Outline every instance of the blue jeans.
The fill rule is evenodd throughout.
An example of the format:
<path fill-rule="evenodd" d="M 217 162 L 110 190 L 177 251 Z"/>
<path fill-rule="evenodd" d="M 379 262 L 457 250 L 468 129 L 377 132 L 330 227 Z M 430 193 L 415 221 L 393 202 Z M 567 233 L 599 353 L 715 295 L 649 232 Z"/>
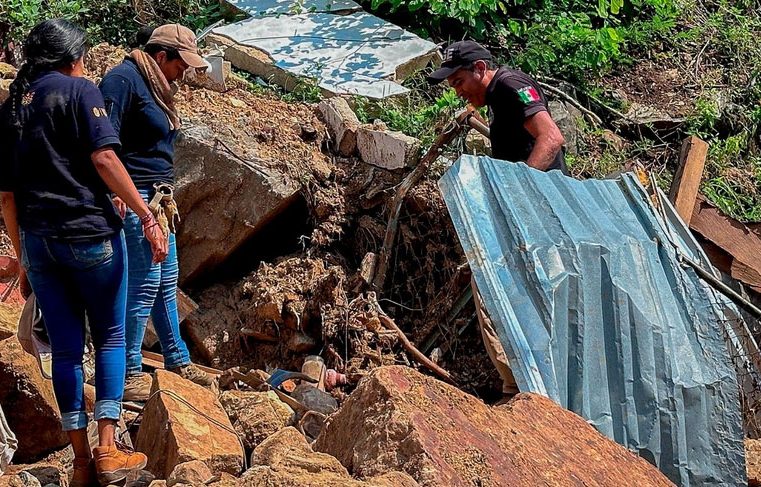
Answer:
<path fill-rule="evenodd" d="M 127 363 L 127 375 L 138 374 L 142 369 L 141 348 L 148 317 L 151 317 L 159 339 L 166 368 L 173 368 L 189 364 L 190 360 L 188 349 L 180 334 L 176 292 L 179 272 L 175 238 L 171 233 L 169 237 L 169 251 L 166 260 L 159 264 L 153 264 L 150 244 L 144 235 L 138 215 L 128 209 L 124 223 L 128 260 L 128 289 L 126 319 Z M 153 191 L 140 190 L 140 194 L 147 201 L 153 196 Z"/>
<path fill-rule="evenodd" d="M 104 239 L 75 243 L 37 236 L 21 230 L 22 262 L 44 318 L 52 350 L 52 377 L 55 394 L 62 416 L 62 427 L 66 431 L 86 428 L 88 420 L 84 400 L 84 378 L 82 362 L 86 336 L 85 324 L 87 320 L 95 349 L 96 387 L 95 419 L 119 419 L 125 379 L 125 306 L 127 286 L 125 241 L 122 231 Z"/>

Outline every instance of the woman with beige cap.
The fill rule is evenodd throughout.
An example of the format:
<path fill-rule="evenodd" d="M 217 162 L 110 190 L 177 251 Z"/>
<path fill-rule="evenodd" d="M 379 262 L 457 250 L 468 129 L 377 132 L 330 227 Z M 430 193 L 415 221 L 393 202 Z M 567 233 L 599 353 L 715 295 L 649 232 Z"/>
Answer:
<path fill-rule="evenodd" d="M 191 363 L 187 347 L 180 335 L 176 291 L 179 271 L 174 230 L 179 217 L 172 195 L 174 179 L 174 144 L 181 122 L 174 103 L 172 83 L 180 79 L 188 68 L 204 69 L 208 66 L 199 54 L 194 33 L 180 24 L 170 24 L 155 28 L 143 50 L 133 50 L 122 64 L 107 73 L 100 85 L 110 119 L 122 143 L 119 155 L 138 190 L 158 219 L 169 240 L 169 254 L 163 263 L 153 263 L 149 245 L 140 231 L 140 222 L 135 213 L 126 209 L 120 201 L 115 200 L 124 219 L 128 261 L 128 285 L 126 331 L 127 353 L 127 376 L 124 394 L 124 401 L 144 401 L 149 398 L 152 377 L 142 372 L 141 346 L 149 315 L 159 337 L 166 368 L 192 381 L 205 386 L 211 385 L 211 378 Z"/>

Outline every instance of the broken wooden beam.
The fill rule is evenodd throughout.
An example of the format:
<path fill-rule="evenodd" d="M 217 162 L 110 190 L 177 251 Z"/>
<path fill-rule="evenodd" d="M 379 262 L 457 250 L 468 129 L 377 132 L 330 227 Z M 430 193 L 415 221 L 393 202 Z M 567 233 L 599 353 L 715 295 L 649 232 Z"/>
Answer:
<path fill-rule="evenodd" d="M 142 350 L 142 357 L 143 355 L 142 363 L 154 369 L 164 369 L 164 363 L 163 356 L 160 354 L 144 350 Z M 209 367 L 196 364 L 197 367 L 207 373 L 216 376 L 222 375 L 222 372 L 223 371 Z"/>
<path fill-rule="evenodd" d="M 714 266 L 757 292 L 761 292 L 761 243 L 761 236 L 742 223 L 724 214 L 716 207 L 701 196 L 695 202 L 690 223 L 690 228 L 715 246 L 708 254 Z"/>
<path fill-rule="evenodd" d="M 708 144 L 699 138 L 691 135 L 683 141 L 679 161 L 679 165 L 670 189 L 669 199 L 684 222 L 689 226 L 693 214 L 693 210 L 701 181 L 708 149 Z"/>

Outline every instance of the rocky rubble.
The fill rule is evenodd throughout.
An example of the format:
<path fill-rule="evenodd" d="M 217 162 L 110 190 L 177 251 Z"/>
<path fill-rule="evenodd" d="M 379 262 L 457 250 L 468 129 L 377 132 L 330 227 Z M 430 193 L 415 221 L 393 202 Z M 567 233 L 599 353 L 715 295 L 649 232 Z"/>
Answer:
<path fill-rule="evenodd" d="M 262 378 L 274 368 L 299 370 L 306 354 L 319 353 L 328 365 L 348 374 L 354 384 L 324 393 L 290 381 L 283 388 L 306 404 L 313 395 L 331 399 L 325 416 L 282 401 L 276 394 L 230 379 L 219 395 L 162 370 L 156 372 L 152 399 L 146 404 L 137 429 L 137 448 L 148 454 L 155 487 L 194 485 L 288 486 L 543 485 L 671 485 L 654 467 L 602 436 L 580 418 L 542 397 L 522 394 L 507 406 L 494 408 L 463 392 L 398 363 L 413 365 L 394 332 L 383 328 L 368 297 L 368 281 L 363 264 L 384 238 L 387 201 L 404 174 L 397 170 L 415 163 L 420 142 L 373 125 L 361 126 L 346 102 L 338 97 L 322 102 L 320 108 L 255 94 L 241 80 L 233 80 L 225 93 L 182 85 L 177 99 L 185 125 L 177 150 L 177 197 L 183 219 L 178 240 L 183 281 L 195 285 L 224 263 L 237 267 L 231 258 L 297 201 L 306 200 L 312 233 L 302 238 L 303 251 L 263 260 L 254 268 L 236 268 L 237 274 L 190 290 L 201 307 L 184 324 L 196 361 L 224 369 L 258 369 Z M 389 284 L 382 292 L 385 308 L 417 345 L 449 325 L 441 341 L 448 351 L 442 362 L 470 391 L 488 390 L 491 368 L 475 327 L 466 328 L 472 309 L 465 306 L 459 321 L 447 322 L 460 292 L 470 283 L 462 253 L 433 180 L 416 185 L 405 201 Z M 12 429 L 28 442 L 15 460 L 33 461 L 64 444 L 49 382 L 41 380 L 33 359 L 21 354 L 13 338 L 0 343 L 0 401 L 14 404 Z M 99 45 L 98 63 L 87 66 L 95 80 L 123 59 L 124 51 Z M 13 333 L 14 315 L 0 314 L 0 339 Z M 469 148 L 484 150 L 488 141 L 480 140 Z M 276 236 L 272 246 L 292 249 Z M 358 377 L 370 374 L 351 392 Z"/>
<path fill-rule="evenodd" d="M 20 443 L 13 459 L 18 463 L 32 463 L 45 455 L 63 447 L 69 442 L 66 436 L 60 429 L 60 413 L 56 404 L 51 382 L 43 378 L 36 360 L 24 351 L 16 338 L 12 337 L 0 342 L 0 399 L 8 424 Z"/>
<path fill-rule="evenodd" d="M 280 400 L 274 392 L 232 391 L 226 391 L 221 394 L 220 401 L 231 421 L 236 432 L 243 442 L 244 446 L 247 450 L 252 450 L 269 437 L 294 422 L 295 414 L 291 408 Z"/>
<path fill-rule="evenodd" d="M 241 477 L 241 487 L 290 486 L 332 487 L 338 485 L 350 487 L 411 487 L 419 485 L 411 478 L 401 472 L 386 473 L 364 481 L 354 480 L 337 459 L 327 454 L 314 452 L 305 439 L 295 428 L 289 427 L 271 436 L 255 449 L 251 458 L 251 468 Z"/>
<path fill-rule="evenodd" d="M 761 487 L 761 440 L 757 439 L 746 439 L 745 442 L 746 466 L 747 466 L 748 484 L 750 486 Z"/>

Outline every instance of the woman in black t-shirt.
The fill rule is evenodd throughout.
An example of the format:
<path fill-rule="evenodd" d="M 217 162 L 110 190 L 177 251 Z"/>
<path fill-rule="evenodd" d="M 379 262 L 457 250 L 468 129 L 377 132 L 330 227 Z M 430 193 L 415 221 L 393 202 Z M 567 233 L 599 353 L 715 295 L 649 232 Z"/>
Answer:
<path fill-rule="evenodd" d="M 53 384 L 64 427 L 75 452 L 72 486 L 97 485 L 96 478 L 106 484 L 124 479 L 129 471 L 145 467 L 147 458 L 142 454 L 119 451 L 115 444 L 115 425 L 120 416 L 125 370 L 125 347 L 126 253 L 121 221 L 109 197 L 112 190 L 140 215 L 144 233 L 151 244 L 154 260 L 161 261 L 167 254 L 167 242 L 148 207 L 141 198 L 113 149 L 120 144 L 105 112 L 105 104 L 96 85 L 82 77 L 86 40 L 83 30 L 64 20 L 47 20 L 34 27 L 24 45 L 26 59 L 10 89 L 10 96 L 0 109 L 0 175 L 0 196 L 5 222 L 22 265 L 20 280 L 27 290 L 30 284 L 43 314 L 51 344 Z M 82 359 L 85 342 L 85 315 L 96 351 L 96 400 L 94 413 L 99 432 L 99 446 L 91 453 L 86 432 L 88 418 L 84 404 Z"/>

